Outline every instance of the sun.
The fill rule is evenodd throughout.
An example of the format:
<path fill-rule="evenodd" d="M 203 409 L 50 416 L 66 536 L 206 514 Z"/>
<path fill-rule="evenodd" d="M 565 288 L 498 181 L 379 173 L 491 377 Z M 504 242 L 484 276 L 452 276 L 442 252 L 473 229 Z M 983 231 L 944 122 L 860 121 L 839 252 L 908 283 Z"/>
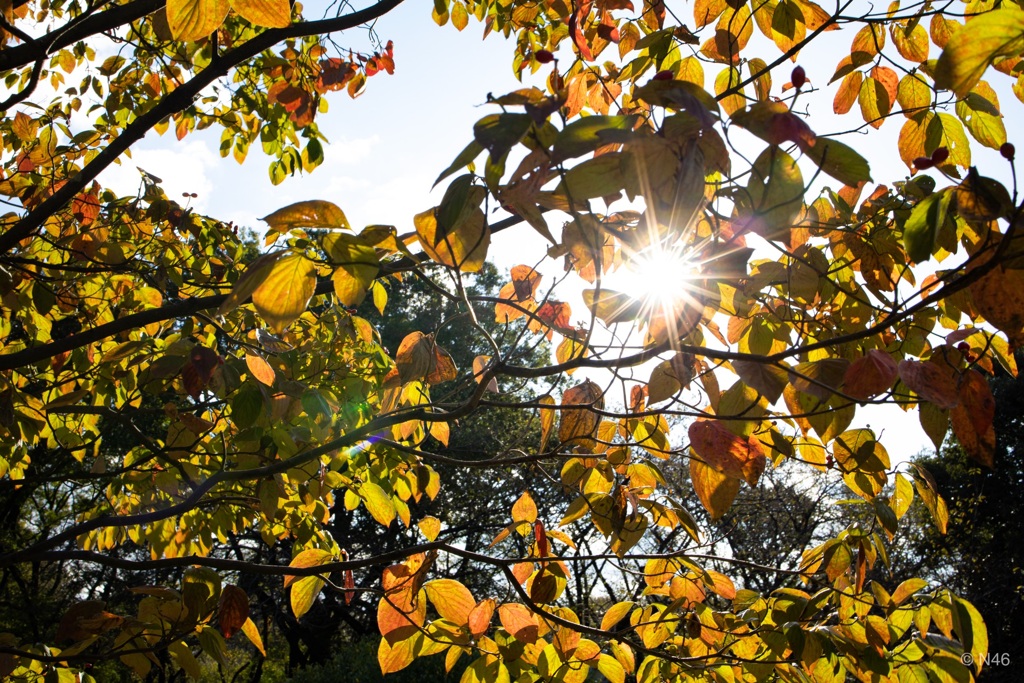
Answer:
<path fill-rule="evenodd" d="M 678 244 L 674 245 L 655 244 L 640 252 L 635 253 L 628 258 L 625 264 L 608 278 L 608 287 L 623 292 L 653 309 L 673 307 L 692 293 L 700 266 L 694 259 L 691 251 Z"/>

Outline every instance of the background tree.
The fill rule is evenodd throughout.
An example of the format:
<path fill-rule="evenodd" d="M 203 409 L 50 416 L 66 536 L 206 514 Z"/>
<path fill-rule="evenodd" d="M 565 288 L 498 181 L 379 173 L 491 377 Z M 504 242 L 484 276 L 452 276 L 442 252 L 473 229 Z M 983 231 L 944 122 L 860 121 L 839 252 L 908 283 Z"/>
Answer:
<path fill-rule="evenodd" d="M 12 210 L 0 220 L 0 452 L 13 529 L 0 558 L 11 587 L 43 566 L 78 577 L 100 570 L 99 598 L 70 604 L 50 632 L 0 634 L 0 675 L 17 680 L 64 679 L 117 660 L 141 677 L 202 676 L 198 653 L 227 670 L 228 642 L 239 633 L 264 654 L 275 600 L 254 577 L 283 579 L 291 615 L 275 612 L 293 663 L 322 659 L 333 631 L 315 622 L 343 602 L 374 598 L 380 669 L 387 674 L 443 652 L 446 670 L 463 662 L 463 681 L 583 681 L 595 669 L 610 681 L 705 680 L 969 680 L 981 672 L 990 643 L 979 611 L 941 582 L 910 578 L 896 586 L 875 577 L 916 497 L 943 534 L 950 523 L 948 506 L 925 467 L 896 468 L 873 431 L 853 426 L 860 404 L 889 403 L 912 409 L 936 442 L 951 430 L 974 462 L 995 465 L 995 404 L 986 379 L 1000 365 L 1016 376 L 1012 349 L 1024 339 L 1018 191 L 989 176 L 1015 161 L 989 74 L 1017 75 L 1024 43 L 1024 12 L 1017 2 L 892 6 L 885 12 L 801 0 L 693 3 L 692 31 L 664 2 L 434 3 L 434 20 L 462 29 L 474 15 L 489 32 L 516 33 L 513 68 L 547 76 L 544 85 L 497 96 L 439 182 L 447 183 L 441 203 L 413 217 L 414 234 L 375 224 L 356 233 L 341 208 L 328 201 L 302 201 L 267 215 L 266 251 L 258 257 L 233 226 L 181 207 L 147 174 L 137 196 L 121 197 L 97 184 L 99 174 L 151 130 L 221 128 L 223 153 L 242 159 L 258 138 L 275 182 L 319 164 L 324 153 L 316 122 L 332 90 L 357 95 L 371 76 L 394 68 L 391 44 L 345 53 L 334 38 L 393 9 L 391 0 L 310 21 L 285 0 L 130 0 L 120 5 L 29 2 L 3 11 L 0 62 L 6 85 L 1 190 Z M 758 488 L 769 465 L 801 465 L 808 480 L 838 477 L 871 515 L 824 538 L 802 535 L 801 557 L 736 558 L 691 511 L 699 502 L 712 520 L 725 517 L 742 490 Z M 868 188 L 881 167 L 800 109 L 827 74 L 786 65 L 842 27 L 853 40 L 832 74 L 837 116 L 858 106 L 865 130 L 904 117 L 896 151 L 913 176 Z M 357 307 L 367 297 L 383 309 L 387 281 L 416 276 L 436 314 L 388 344 Z M 490 472 L 505 526 L 491 539 L 463 513 L 419 518 L 445 487 L 471 486 L 470 469 Z M 496 295 L 471 289 L 496 231 L 529 228 L 546 242 L 532 265 L 516 265 Z M 661 286 L 642 293 L 610 289 L 610 278 L 626 267 L 660 278 Z M 738 514 L 733 537 L 797 531 L 753 524 Z M 995 172 L 974 165 L 971 145 L 1000 151 Z M 482 445 L 457 434 L 470 423 L 491 426 Z M 506 432 L 525 424 L 540 428 L 528 446 Z M 129 442 L 119 449 L 103 445 L 116 424 Z M 694 495 L 680 501 L 680 468 L 684 462 Z M 465 366 L 455 363 L 456 346 L 476 354 Z M 555 358 L 534 363 L 546 339 Z"/>

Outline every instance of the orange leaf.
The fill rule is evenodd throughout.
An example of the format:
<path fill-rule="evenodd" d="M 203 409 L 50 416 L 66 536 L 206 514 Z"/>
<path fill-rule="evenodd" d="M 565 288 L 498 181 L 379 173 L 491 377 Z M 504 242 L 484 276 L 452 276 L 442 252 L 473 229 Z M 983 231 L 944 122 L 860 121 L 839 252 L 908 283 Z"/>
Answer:
<path fill-rule="evenodd" d="M 532 612 L 526 606 L 516 603 L 502 604 L 498 609 L 499 619 L 503 628 L 517 640 L 526 643 L 531 644 L 537 641 L 539 636 L 539 627 Z"/>
<path fill-rule="evenodd" d="M 336 205 L 331 202 L 322 200 L 311 200 L 294 203 L 278 210 L 262 218 L 272 230 L 283 233 L 297 228 L 344 229 L 350 229 L 351 227 L 343 211 Z"/>
<path fill-rule="evenodd" d="M 250 354 L 246 354 L 246 365 L 253 377 L 261 383 L 267 386 L 272 386 L 275 378 L 275 373 L 272 367 L 262 357 Z"/>
<path fill-rule="evenodd" d="M 691 425 L 688 431 L 691 448 L 703 462 L 723 474 L 736 479 L 743 479 L 752 487 L 756 486 L 767 460 L 759 441 L 753 437 L 743 438 L 733 433 L 721 422 L 705 420 L 699 420 Z"/>
<path fill-rule="evenodd" d="M 849 112 L 853 105 L 857 100 L 863 79 L 863 74 L 859 71 L 854 71 L 844 76 L 833 102 L 833 109 L 836 114 L 845 114 Z"/>
<path fill-rule="evenodd" d="M 482 601 L 473 608 L 468 617 L 468 626 L 470 631 L 474 637 L 478 637 L 487 631 L 494 613 L 496 603 L 494 599 L 489 598 Z"/>
<path fill-rule="evenodd" d="M 558 433 L 559 441 L 566 443 L 570 442 L 583 448 L 592 448 L 594 443 L 592 436 L 597 428 L 600 418 L 597 412 L 587 409 L 562 410 Z M 603 393 L 598 385 L 587 379 L 586 381 L 565 391 L 562 398 L 563 405 L 570 406 L 591 406 L 596 410 L 603 410 Z"/>

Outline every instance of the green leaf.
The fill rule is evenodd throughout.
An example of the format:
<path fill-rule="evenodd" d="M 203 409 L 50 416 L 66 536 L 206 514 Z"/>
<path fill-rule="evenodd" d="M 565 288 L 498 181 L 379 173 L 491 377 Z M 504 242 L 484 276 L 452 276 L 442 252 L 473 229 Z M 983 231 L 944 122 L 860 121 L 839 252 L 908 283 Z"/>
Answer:
<path fill-rule="evenodd" d="M 903 239 L 906 251 L 911 260 L 916 263 L 923 263 L 929 259 L 934 248 L 939 230 L 946 220 L 952 193 L 947 191 L 941 191 L 928 196 L 915 206 L 905 224 Z"/>
<path fill-rule="evenodd" d="M 624 188 L 625 182 L 621 169 L 620 162 L 621 155 L 617 153 L 609 153 L 580 163 L 565 173 L 563 181 L 555 191 L 559 194 L 567 194 L 570 199 L 577 202 L 588 199 L 608 196 L 618 193 Z"/>
<path fill-rule="evenodd" d="M 1008 7 L 988 12 L 969 21 L 965 28 L 955 33 L 946 45 L 935 67 L 935 83 L 938 88 L 951 90 L 961 97 L 966 97 L 975 87 L 990 64 L 999 57 L 1014 56 L 1024 50 L 1024 10 Z"/>
<path fill-rule="evenodd" d="M 383 526 L 389 527 L 396 517 L 396 512 L 394 504 L 389 495 L 378 485 L 371 482 L 365 482 L 359 488 L 359 494 L 372 517 Z"/>
<path fill-rule="evenodd" d="M 743 207 L 752 213 L 750 229 L 768 239 L 788 242 L 790 229 L 802 208 L 805 188 L 801 172 L 794 159 L 777 147 L 773 146 L 763 151 L 754 164 L 747 187 L 750 206 Z"/>
<path fill-rule="evenodd" d="M 519 142 L 532 125 L 532 118 L 526 114 L 494 114 L 483 118 L 474 125 L 474 137 L 477 142 L 490 153 L 492 159 L 503 158 L 513 146 Z"/>
<path fill-rule="evenodd" d="M 252 294 L 252 301 L 257 310 L 275 333 L 280 334 L 305 311 L 309 301 L 316 289 L 316 266 L 302 254 L 292 254 L 275 262 L 268 275 Z"/>
<path fill-rule="evenodd" d="M 578 157 L 595 150 L 604 144 L 610 131 L 629 131 L 633 129 L 638 117 L 634 116 L 588 116 L 570 123 L 558 134 L 553 145 L 552 154 L 553 163 L 559 163 L 567 159 Z"/>
<path fill-rule="evenodd" d="M 471 164 L 484 149 L 481 143 L 474 140 L 468 144 L 456 158 L 449 167 L 442 172 L 435 181 L 434 187 L 443 179 Z"/>
<path fill-rule="evenodd" d="M 818 137 L 811 143 L 801 145 L 802 151 L 824 172 L 847 185 L 855 187 L 862 182 L 868 182 L 872 180 L 868 161 L 851 147 L 834 139 Z"/>

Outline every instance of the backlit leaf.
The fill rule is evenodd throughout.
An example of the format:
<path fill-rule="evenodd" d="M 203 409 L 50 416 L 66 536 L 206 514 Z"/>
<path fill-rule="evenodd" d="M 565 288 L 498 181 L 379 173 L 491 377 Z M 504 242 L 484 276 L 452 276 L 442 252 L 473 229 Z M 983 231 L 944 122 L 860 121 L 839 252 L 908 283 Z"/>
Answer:
<path fill-rule="evenodd" d="M 1014 6 L 983 13 L 969 22 L 969 30 L 959 30 L 950 38 L 937 62 L 935 69 L 936 87 L 951 90 L 961 97 L 966 97 L 979 81 L 990 64 L 999 57 L 1016 55 L 1024 50 L 1024 11 Z"/>
<path fill-rule="evenodd" d="M 166 7 L 167 22 L 172 35 L 175 39 L 183 41 L 196 41 L 208 36 L 220 27 L 227 15 L 229 8 L 229 0 L 168 0 Z"/>
<path fill-rule="evenodd" d="M 490 242 L 490 232 L 483 213 L 478 207 L 467 213 L 453 226 L 447 232 L 439 229 L 435 209 L 429 210 L 416 215 L 414 221 L 418 238 L 428 256 L 441 264 L 467 272 L 475 272 L 481 270 Z"/>
<path fill-rule="evenodd" d="M 929 260 L 937 239 L 938 233 L 947 219 L 948 209 L 953 193 L 947 191 L 942 191 L 930 195 L 919 202 L 912 211 L 905 224 L 903 239 L 905 248 L 910 259 L 916 263 L 922 263 Z"/>
<path fill-rule="evenodd" d="M 257 650 L 266 658 L 267 655 L 260 632 L 251 618 L 247 618 L 240 629 L 243 633 Z"/>
<path fill-rule="evenodd" d="M 276 28 L 282 28 L 289 25 L 291 21 L 291 3 L 287 0 L 231 0 L 231 6 L 238 14 L 251 23 L 257 26 Z"/>
<path fill-rule="evenodd" d="M 945 409 L 953 408 L 960 402 L 956 384 L 950 372 L 940 367 L 938 363 L 909 360 L 903 360 L 898 365 L 899 376 L 903 382 L 923 399 Z"/>
<path fill-rule="evenodd" d="M 693 487 L 703 505 L 713 520 L 720 519 L 728 510 L 739 491 L 740 479 L 727 476 L 719 472 L 698 460 L 691 458 L 690 463 L 690 476 Z"/>
<path fill-rule="evenodd" d="M 333 229 L 352 229 L 343 211 L 337 206 L 329 201 L 319 200 L 309 200 L 295 203 L 280 209 L 262 218 L 272 230 L 279 232 L 286 232 L 293 229 L 304 228 Z M 248 0 L 237 0 L 245 2 Z"/>
<path fill-rule="evenodd" d="M 245 362 L 247 367 L 254 378 L 261 383 L 267 386 L 272 386 L 276 375 L 273 369 L 266 360 L 259 356 L 251 354 L 246 354 Z"/>
<path fill-rule="evenodd" d="M 872 398 L 884 392 L 890 388 L 898 375 L 897 364 L 888 353 L 875 349 L 871 349 L 863 356 L 855 360 L 847 367 L 843 381 L 843 393 L 854 398 L 864 400 Z"/>
<path fill-rule="evenodd" d="M 999 106 L 997 94 L 985 81 L 980 81 L 967 96 L 957 101 L 955 108 L 956 113 L 972 136 L 982 144 L 993 149 L 999 149 L 1008 139 Z"/>
<path fill-rule="evenodd" d="M 449 579 L 437 579 L 424 584 L 423 588 L 430 601 L 441 616 L 459 625 L 466 625 L 471 613 L 477 604 L 469 590 L 460 582 Z"/>
<path fill-rule="evenodd" d="M 306 310 L 308 303 L 316 288 L 316 269 L 315 264 L 300 254 L 292 254 L 276 261 L 269 272 L 252 294 L 252 302 L 256 309 L 276 334 L 282 334 L 288 326 Z"/>
<path fill-rule="evenodd" d="M 315 602 L 316 598 L 326 583 L 325 580 L 317 576 L 309 576 L 300 578 L 291 586 L 290 597 L 290 604 L 295 618 L 299 619 L 309 611 Z"/>
<path fill-rule="evenodd" d="M 227 585 L 222 589 L 218 611 L 218 624 L 225 638 L 230 639 L 234 633 L 241 629 L 249 617 L 249 602 L 247 594 L 241 589 L 233 585 Z"/>
<path fill-rule="evenodd" d="M 691 424 L 688 431 L 691 448 L 704 463 L 725 475 L 737 479 L 743 479 L 752 487 L 756 486 L 766 464 L 766 457 L 759 441 L 753 437 L 745 438 L 738 436 L 732 432 L 720 421 L 699 420 Z"/>
<path fill-rule="evenodd" d="M 580 409 L 562 409 L 558 433 L 559 441 L 570 445 L 576 445 L 586 448 L 591 448 L 593 443 L 592 436 L 598 427 L 599 415 L 588 408 Z M 603 393 L 598 385 L 588 380 L 565 391 L 562 397 L 562 404 L 566 406 L 586 406 L 598 410 L 603 408 Z"/>
<path fill-rule="evenodd" d="M 396 517 L 396 511 L 394 503 L 389 495 L 377 484 L 370 482 L 365 482 L 359 486 L 359 494 L 366 506 L 367 510 L 376 521 L 385 527 L 389 527 Z"/>
<path fill-rule="evenodd" d="M 536 505 L 528 492 L 524 492 L 513 505 L 511 514 L 513 521 L 517 523 L 522 522 L 532 523 L 537 520 L 538 512 Z"/>
<path fill-rule="evenodd" d="M 535 616 L 526 606 L 516 603 L 505 603 L 498 608 L 499 620 L 503 628 L 507 631 L 518 641 L 530 644 L 536 642 L 539 636 L 539 628 Z"/>

